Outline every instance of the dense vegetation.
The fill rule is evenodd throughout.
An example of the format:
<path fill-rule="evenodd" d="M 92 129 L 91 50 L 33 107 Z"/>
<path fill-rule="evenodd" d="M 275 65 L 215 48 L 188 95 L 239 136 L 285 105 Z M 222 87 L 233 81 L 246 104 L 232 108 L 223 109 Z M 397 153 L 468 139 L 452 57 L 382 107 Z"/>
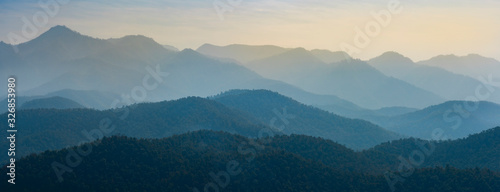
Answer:
<path fill-rule="evenodd" d="M 23 129 L 22 137 L 18 137 L 19 156 L 76 145 L 82 142 L 90 142 L 100 137 L 118 134 L 139 138 L 160 138 L 201 129 L 216 130 L 221 130 L 232 133 L 236 133 L 249 137 L 257 137 L 262 129 L 268 132 L 275 127 L 283 127 L 286 134 L 302 134 L 327 138 L 356 149 L 365 149 L 383 142 L 399 138 L 398 136 L 366 121 L 349 119 L 307 106 L 273 92 L 267 91 L 251 91 L 236 98 L 228 97 L 222 97 L 215 100 L 192 97 L 171 101 L 138 104 L 111 110 L 100 111 L 91 109 L 36 109 L 18 110 L 17 126 Z M 279 115 L 284 113 L 284 107 L 293 118 L 284 121 Z M 0 162 L 5 162 L 7 154 L 0 154 Z M 41 106 L 39 100 L 33 100 L 32 106 Z M 0 129 L 7 130 L 7 124 L 0 124 Z M 0 140 L 0 144 L 7 145 L 8 140 Z M 250 107 L 239 107 L 237 103 L 242 103 Z M 8 137 L 7 132 L 2 132 L 1 136 Z M 51 99 L 48 99 L 41 103 L 50 103 Z M 282 134 L 274 129 L 275 134 Z M 274 124 L 269 123 L 274 119 Z M 283 123 L 289 120 L 288 124 Z"/>
<path fill-rule="evenodd" d="M 390 191 L 390 186 L 382 174 L 367 174 L 363 169 L 352 171 L 338 168 L 351 158 L 357 159 L 361 155 L 332 142 L 317 138 L 295 135 L 261 139 L 257 140 L 222 132 L 206 131 L 196 131 L 163 139 L 138 139 L 121 136 L 107 137 L 89 144 L 56 151 L 47 151 L 37 155 L 31 155 L 20 160 L 17 165 L 16 185 L 10 185 L 5 182 L 0 182 L 0 187 L 9 191 L 182 191 L 204 191 L 205 186 L 215 191 L 249 191 Z M 498 191 L 500 187 L 500 174 L 484 169 L 458 169 L 448 166 L 431 168 L 417 169 L 402 181 L 394 183 L 395 191 Z M 74 164 L 68 164 L 68 155 L 76 152 L 80 155 L 81 161 L 71 160 Z M 53 168 L 55 163 L 59 174 L 59 178 Z M 368 164 L 366 170 L 378 166 Z M 7 172 L 5 165 L 0 171 Z M 337 154 L 331 158 L 321 157 Z M 82 148 L 87 152 L 82 155 Z M 334 165 L 337 159 L 338 165 Z"/>
<path fill-rule="evenodd" d="M 215 130 L 220 130 L 252 137 L 257 137 L 260 130 L 266 127 L 235 110 L 230 109 L 221 104 L 211 100 L 194 97 L 190 97 L 173 101 L 139 104 L 113 110 L 100 111 L 89 109 L 41 109 L 19 110 L 16 114 L 17 127 L 22 131 L 22 136 L 17 138 L 18 157 L 47 150 L 61 149 L 68 146 L 77 145 L 82 142 L 90 142 L 103 136 L 109 136 L 119 134 L 139 138 L 160 138 L 202 129 Z M 0 144 L 8 147 L 8 139 L 1 139 Z M 0 162 L 5 162 L 7 154 L 0 154 Z M 0 124 L 0 129 L 7 130 L 7 124 Z M 2 137 L 8 137 L 7 132 L 1 132 Z"/>
<path fill-rule="evenodd" d="M 386 130 L 367 121 L 356 119 L 351 119 L 339 116 L 313 107 L 302 104 L 292 99 L 271 91 L 265 90 L 232 90 L 234 91 L 225 92 L 213 97 L 213 99 L 227 106 L 246 112 L 251 116 L 255 117 L 263 123 L 280 130 L 286 134 L 301 134 L 321 137 L 335 141 L 353 149 L 366 149 L 374 146 L 380 143 L 401 138 L 401 136 L 392 132 Z"/>

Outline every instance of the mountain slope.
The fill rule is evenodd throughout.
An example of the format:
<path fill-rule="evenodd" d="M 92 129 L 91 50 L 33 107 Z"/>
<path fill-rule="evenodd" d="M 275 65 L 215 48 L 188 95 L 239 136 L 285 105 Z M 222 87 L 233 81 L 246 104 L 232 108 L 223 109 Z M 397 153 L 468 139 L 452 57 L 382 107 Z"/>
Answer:
<path fill-rule="evenodd" d="M 500 127 L 496 127 L 470 136 L 466 138 L 454 140 L 442 141 L 426 141 L 412 138 L 393 141 L 381 144 L 373 148 L 362 152 L 366 158 L 373 160 L 372 164 L 376 164 L 379 167 L 385 167 L 390 170 L 396 170 L 401 163 L 398 157 L 409 158 L 411 154 L 415 155 L 417 153 L 424 154 L 424 158 L 420 167 L 447 166 L 447 165 L 459 168 L 487 168 L 496 171 L 500 171 L 499 156 L 500 142 Z"/>
<path fill-rule="evenodd" d="M 308 93 L 301 89 L 285 83 L 264 78 L 250 70 L 235 63 L 207 57 L 189 49 L 178 52 L 167 51 L 160 45 L 149 38 L 142 36 L 128 36 L 118 39 L 98 40 L 105 41 L 107 45 L 106 49 L 98 53 L 88 55 L 82 58 L 65 62 L 65 72 L 61 74 L 46 73 L 45 77 L 51 76 L 52 80 L 28 91 L 23 91 L 23 95 L 43 95 L 66 89 L 89 90 L 119 95 L 104 103 L 99 98 L 99 103 L 88 103 L 93 97 L 87 99 L 80 97 L 76 100 L 76 96 L 71 99 L 87 106 L 99 109 L 107 109 L 115 99 L 122 100 L 122 96 L 131 97 L 132 91 L 136 90 L 137 86 L 145 88 L 143 84 L 157 84 L 157 86 L 147 90 L 144 101 L 160 101 L 168 99 L 176 99 L 188 96 L 207 96 L 231 89 L 270 89 L 295 98 L 302 102 L 309 104 L 328 104 L 339 108 L 338 112 L 359 107 L 347 101 L 331 95 L 319 95 Z M 55 36 L 50 34 L 54 30 L 48 30 L 48 36 Z M 141 101 L 130 101 L 125 105 Z M 48 66 L 48 70 L 57 66 Z M 45 82 L 38 79 L 33 81 Z"/>
<path fill-rule="evenodd" d="M 441 68 L 424 65 L 418 65 L 409 59 L 395 52 L 388 52 L 370 60 L 367 62 L 385 74 L 405 81 L 418 87 L 434 93 L 448 100 L 463 100 L 476 95 L 476 91 L 478 87 L 483 86 L 483 83 L 473 78 L 463 75 L 455 74 Z M 500 103 L 500 92 L 489 93 L 489 97 L 485 100 Z M 481 91 L 488 91 L 487 88 Z"/>
<path fill-rule="evenodd" d="M 371 170 L 359 172 L 336 168 L 334 164 L 321 163 L 330 156 L 332 160 L 344 158 L 340 155 L 352 153 L 333 143 L 328 144 L 316 138 L 297 136 L 278 136 L 268 145 L 262 140 L 254 140 L 239 136 L 221 132 L 205 131 L 197 131 L 162 139 L 137 139 L 118 136 L 107 138 L 77 147 L 72 147 L 57 151 L 47 151 L 39 155 L 32 155 L 17 161 L 17 185 L 10 185 L 6 182 L 0 183 L 3 189 L 22 191 L 57 191 L 61 190 L 82 191 L 97 191 L 136 190 L 158 191 L 162 190 L 175 191 L 200 191 L 206 189 L 224 189 L 230 191 L 332 191 L 389 191 L 391 184 L 381 174 L 365 174 Z M 468 191 L 475 190 L 496 192 L 500 187 L 500 177 L 498 173 L 482 169 L 458 169 L 448 166 L 444 168 L 432 168 L 416 169 L 403 180 L 394 182 L 395 191 Z M 68 154 L 75 154 L 82 159 L 69 165 L 67 159 Z M 93 148 L 90 152 L 79 155 L 77 151 L 81 151 L 84 146 Z M 321 159 L 315 159 L 324 151 L 330 151 Z M 355 159 L 356 155 L 343 157 Z M 364 166 L 377 167 L 375 163 Z M 0 170 L 8 172 L 4 165 Z M 104 168 L 96 171 L 95 166 Z M 342 166 L 344 161 L 338 161 Z M 402 175 L 408 173 L 396 173 Z"/>
<path fill-rule="evenodd" d="M 69 99 L 83 106 L 82 108 L 90 108 L 102 110 L 112 108 L 112 104 L 116 101 L 123 99 L 120 96 L 109 92 L 103 92 L 92 90 L 80 90 L 64 89 L 59 91 L 49 93 L 45 95 L 33 96 L 16 96 L 16 105 L 21 106 L 25 103 L 34 100 L 39 99 L 43 99 L 51 97 L 60 97 Z M 0 101 L 0 105 L 7 106 L 7 99 L 5 99 Z M 120 107 L 126 104 L 123 103 L 119 103 L 114 107 Z M 2 113 L 8 111 L 5 109 Z"/>
<path fill-rule="evenodd" d="M 484 130 L 500 125 L 500 105 L 489 102 L 480 102 L 451 101 L 428 107 L 424 109 L 406 114 L 385 118 L 374 118 L 369 120 L 375 123 L 394 132 L 414 137 L 425 139 L 433 139 L 433 132 L 441 130 L 445 132 L 448 139 L 453 139 L 465 137 L 471 134 L 478 133 Z"/>
<path fill-rule="evenodd" d="M 72 100 L 65 98 L 56 96 L 54 97 L 42 98 L 29 101 L 20 106 L 19 109 L 36 109 L 47 108 L 62 109 L 81 108 L 85 108 L 85 107 L 78 103 Z"/>
<path fill-rule="evenodd" d="M 224 46 L 218 46 L 210 44 L 205 44 L 200 46 L 196 51 L 209 56 L 221 58 L 230 58 L 235 60 L 243 64 L 247 63 L 251 61 L 261 59 L 275 55 L 280 54 L 286 51 L 288 49 L 280 47 L 271 45 L 265 45 L 257 46 L 247 45 L 235 44 Z"/>
<path fill-rule="evenodd" d="M 213 99 L 229 107 L 237 109 L 246 112 L 255 117 L 261 122 L 286 134 L 301 134 L 321 137 L 332 140 L 345 145 L 350 148 L 359 149 L 366 149 L 382 142 L 396 139 L 402 137 L 379 127 L 374 125 L 366 121 L 346 118 L 323 111 L 312 107 L 306 106 L 291 99 L 273 92 L 265 90 L 257 90 L 253 91 L 245 90 L 237 90 L 232 92 L 224 93 L 213 98 Z"/>
<path fill-rule="evenodd" d="M 443 101 L 439 96 L 398 79 L 386 76 L 365 62 L 357 60 L 343 61 L 334 65 L 327 70 L 321 70 L 294 84 L 308 91 L 320 94 L 330 94 L 339 96 L 341 98 L 351 101 L 364 108 L 376 109 L 384 107 L 392 107 L 397 106 L 415 108 L 421 108 L 432 104 L 436 104 Z"/>
<path fill-rule="evenodd" d="M 475 54 L 470 54 L 465 56 L 447 55 L 440 55 L 432 58 L 428 60 L 418 62 L 418 64 L 439 67 L 455 73 L 469 76 L 476 79 L 480 76 L 482 76 L 486 79 L 488 79 L 488 76 L 491 75 L 496 79 L 500 76 L 500 62 L 492 58 L 488 58 Z M 499 84 L 495 86 L 500 86 Z"/>
<path fill-rule="evenodd" d="M 312 72 L 326 68 L 327 65 L 308 51 L 302 48 L 297 48 L 286 51 L 280 54 L 271 56 L 263 59 L 253 61 L 248 63 L 247 66 L 261 75 L 267 78 L 272 79 L 283 81 L 287 83 L 294 84 L 301 80 L 310 76 Z"/>
<path fill-rule="evenodd" d="M 328 50 L 315 49 L 310 51 L 314 56 L 321 60 L 325 63 L 335 63 L 344 60 L 352 59 L 347 53 L 342 51 L 332 52 Z"/>
<path fill-rule="evenodd" d="M 267 126 L 259 124 L 255 120 L 243 115 L 238 111 L 232 110 L 217 102 L 201 98 L 191 97 L 177 100 L 155 103 L 139 104 L 111 110 L 99 111 L 88 109 L 66 109 L 62 110 L 52 109 L 36 109 L 16 111 L 17 118 L 16 125 L 23 128 L 23 136 L 16 139 L 19 157 L 35 152 L 39 152 L 51 149 L 60 149 L 67 146 L 75 145 L 83 141 L 92 141 L 104 135 L 113 135 L 118 134 L 140 138 L 159 138 L 201 129 L 216 130 L 223 130 L 227 132 L 236 133 L 252 137 L 258 136 L 258 132 Z M 8 154 L 3 154 L 0 159 L 2 163 Z M 7 130 L 7 125 L 3 124 L 0 128 Z M 7 145 L 8 140 L 4 139 L 1 143 Z M 6 131 L 2 136 L 8 137 Z"/>

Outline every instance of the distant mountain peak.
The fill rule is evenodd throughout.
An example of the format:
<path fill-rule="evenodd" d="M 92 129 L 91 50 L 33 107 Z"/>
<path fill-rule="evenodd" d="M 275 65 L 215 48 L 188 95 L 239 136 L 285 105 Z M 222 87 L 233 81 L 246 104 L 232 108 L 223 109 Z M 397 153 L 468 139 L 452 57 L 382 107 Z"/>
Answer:
<path fill-rule="evenodd" d="M 144 36 L 145 35 L 127 35 L 119 39 L 126 40 L 140 40 L 155 41 L 152 38 Z"/>
<path fill-rule="evenodd" d="M 381 64 L 386 65 L 390 63 L 405 64 L 414 64 L 414 62 L 409 58 L 404 56 L 397 52 L 392 51 L 388 51 L 379 56 L 369 60 L 370 63 L 381 65 Z"/>
<path fill-rule="evenodd" d="M 81 34 L 69 28 L 64 25 L 57 25 L 51 28 L 40 36 L 58 36 L 70 34 L 75 35 L 81 35 Z"/>
<path fill-rule="evenodd" d="M 161 45 L 166 49 L 170 51 L 177 52 L 181 51 L 179 49 L 173 46 L 169 45 Z"/>
<path fill-rule="evenodd" d="M 309 54 L 309 53 L 306 49 L 301 47 L 296 47 L 298 48 L 294 48 L 288 51 L 288 52 L 292 53 L 296 53 Z"/>
<path fill-rule="evenodd" d="M 311 53 L 305 49 L 301 47 L 297 47 L 299 48 L 294 48 L 284 52 L 285 53 L 280 54 L 281 57 L 286 56 L 290 56 L 290 58 L 308 58 L 312 60 L 317 60 L 317 62 L 322 62 L 318 59 Z"/>
<path fill-rule="evenodd" d="M 191 58 L 189 59 L 204 57 L 202 58 L 206 58 L 205 56 L 198 52 L 190 48 L 185 48 L 187 49 L 184 49 L 177 54 L 176 57 L 181 58 Z"/>
<path fill-rule="evenodd" d="M 335 63 L 339 62 L 343 60 L 348 60 L 353 59 L 349 54 L 343 51 L 337 51 L 333 52 L 329 50 L 323 49 L 314 49 L 310 51 L 313 55 L 322 60 L 323 62 L 328 63 Z"/>
<path fill-rule="evenodd" d="M 399 53 L 393 51 L 389 51 L 384 53 L 378 57 L 375 58 L 377 58 L 394 62 L 400 62 L 409 63 L 413 63 L 413 62 L 410 58 L 406 57 L 403 55 Z"/>
<path fill-rule="evenodd" d="M 216 47 L 218 46 L 209 43 L 205 43 L 198 48 L 199 49 L 210 47 Z"/>
<path fill-rule="evenodd" d="M 438 55 L 430 59 L 456 59 L 460 58 L 456 55 L 452 54 L 448 54 L 444 55 Z"/>

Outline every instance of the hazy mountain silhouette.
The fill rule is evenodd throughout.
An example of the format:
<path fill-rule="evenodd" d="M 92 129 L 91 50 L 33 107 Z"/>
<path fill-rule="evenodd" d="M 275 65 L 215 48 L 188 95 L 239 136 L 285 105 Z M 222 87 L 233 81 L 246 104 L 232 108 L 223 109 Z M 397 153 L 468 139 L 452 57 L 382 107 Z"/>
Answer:
<path fill-rule="evenodd" d="M 385 107 L 402 106 L 402 107 L 419 108 L 425 107 L 432 104 L 436 104 L 444 100 L 440 97 L 428 91 L 421 89 L 401 80 L 386 76 L 379 71 L 369 65 L 365 62 L 358 60 L 345 60 L 334 65 L 325 70 L 318 71 L 314 74 L 295 83 L 297 85 L 307 91 L 320 94 L 330 94 L 335 95 L 353 102 L 362 107 L 374 109 Z"/>
<path fill-rule="evenodd" d="M 176 52 L 181 51 L 179 49 L 173 46 L 169 45 L 162 45 L 164 48 L 170 51 L 172 51 Z"/>
<path fill-rule="evenodd" d="M 385 74 L 405 81 L 418 87 L 434 93 L 447 100 L 463 100 L 476 95 L 476 89 L 482 85 L 481 82 L 471 77 L 452 73 L 446 70 L 436 67 L 415 64 L 412 60 L 395 52 L 386 52 L 380 56 L 370 60 L 367 62 Z M 494 92 L 486 99 L 489 101 L 500 103 L 500 92 Z M 488 90 L 484 88 L 483 92 Z"/>
<path fill-rule="evenodd" d="M 342 51 L 332 52 L 328 50 L 315 49 L 310 51 L 314 56 L 326 63 L 335 63 L 344 60 L 352 59 L 347 53 Z"/>
<path fill-rule="evenodd" d="M 87 45 L 74 50 L 91 49 L 99 51 L 82 51 L 79 56 L 89 54 L 78 59 L 70 60 L 66 57 L 61 57 L 54 53 L 55 60 L 65 60 L 61 63 L 51 62 L 34 66 L 34 72 L 41 68 L 43 75 L 31 75 L 26 68 L 26 64 L 20 67 L 20 72 L 16 73 L 19 79 L 25 79 L 19 83 L 20 90 L 29 87 L 36 87 L 27 91 L 21 91 L 19 95 L 44 95 L 64 89 L 85 90 L 110 93 L 118 96 L 104 102 L 90 103 L 92 99 L 81 98 L 77 100 L 70 98 L 88 107 L 102 109 L 105 105 L 109 107 L 109 100 L 121 99 L 121 95 L 130 95 L 134 87 L 140 86 L 146 75 L 152 76 L 145 67 L 155 70 L 157 66 L 161 72 L 168 73 L 168 76 L 162 76 L 162 82 L 158 82 L 157 88 L 147 92 L 147 97 L 145 101 L 159 101 L 169 99 L 176 99 L 188 96 L 210 96 L 231 89 L 267 89 L 274 90 L 308 104 L 326 104 L 349 110 L 353 108 L 359 108 L 354 104 L 331 95 L 317 95 L 305 92 L 299 88 L 278 81 L 266 79 L 255 73 L 235 63 L 208 57 L 189 49 L 178 52 L 168 51 L 152 39 L 142 36 L 126 36 L 122 38 L 105 40 L 88 37 L 61 26 L 57 26 L 42 35 L 44 42 L 51 38 L 58 42 L 70 43 L 71 38 L 64 38 L 60 41 L 58 34 L 63 33 L 67 36 L 83 36 L 74 38 L 88 43 L 76 42 L 70 46 L 81 44 Z M 31 49 L 31 45 L 41 45 L 41 43 L 28 43 L 24 47 Z M 37 82 L 27 86 L 25 82 Z M 43 42 L 37 38 L 31 41 Z M 6 43 L 7 51 L 12 51 Z M 52 49 L 56 52 L 63 48 Z M 150 79 L 150 84 L 155 82 Z"/>
<path fill-rule="evenodd" d="M 85 108 L 84 106 L 72 100 L 65 98 L 57 96 L 52 97 L 44 98 L 43 98 L 31 100 L 27 102 L 26 102 L 17 109 L 38 109 L 47 108 L 62 109 L 81 108 Z"/>
<path fill-rule="evenodd" d="M 303 48 L 296 48 L 287 51 L 283 53 L 266 58 L 249 62 L 247 66 L 261 75 L 267 78 L 283 81 L 287 83 L 295 84 L 299 81 L 302 81 L 303 78 L 308 78 L 315 72 L 319 70 L 325 70 L 327 65 L 308 51 Z"/>
<path fill-rule="evenodd" d="M 476 103 L 463 101 L 450 101 L 437 105 L 431 106 L 421 110 L 401 115 L 384 118 L 378 117 L 369 119 L 370 121 L 394 132 L 410 136 L 425 139 L 433 139 L 433 134 L 436 134 L 436 129 L 440 130 L 450 139 L 462 138 L 472 134 L 478 133 L 484 130 L 500 125 L 500 105 L 486 101 Z"/>
<path fill-rule="evenodd" d="M 441 55 L 431 58 L 431 59 L 418 62 L 418 64 L 433 66 L 439 67 L 455 73 L 469 76 L 476 79 L 480 76 L 483 76 L 486 80 L 489 75 L 493 75 L 493 79 L 500 79 L 500 62 L 492 58 L 485 57 L 475 54 L 470 54 L 465 56 L 447 55 Z M 500 86 L 497 82 L 496 86 Z"/>
<path fill-rule="evenodd" d="M 111 108 L 112 105 L 115 100 L 120 100 L 122 99 L 120 95 L 115 94 L 108 92 L 103 92 L 92 90 L 78 90 L 65 89 L 58 91 L 49 93 L 45 95 L 33 96 L 16 96 L 16 106 L 23 106 L 24 103 L 29 102 L 35 100 L 48 98 L 53 97 L 60 97 L 68 99 L 76 102 L 86 108 L 98 109 L 102 110 Z M 7 99 L 0 100 L 0 105 L 7 105 Z M 116 107 L 120 107 L 125 104 L 121 103 L 116 105 Z M 2 113 L 7 112 L 7 109 L 0 111 Z M 54 105 L 58 105 L 57 103 L 53 103 Z"/>
<path fill-rule="evenodd" d="M 382 142 L 401 138 L 401 136 L 374 125 L 366 121 L 346 118 L 315 108 L 305 105 L 277 93 L 266 90 L 235 90 L 223 93 L 213 98 L 215 100 L 224 104 L 229 107 L 237 109 L 246 112 L 255 117 L 262 123 L 281 130 L 286 134 L 301 134 L 326 138 L 345 145 L 350 148 L 357 149 L 366 149 Z"/>
<path fill-rule="evenodd" d="M 340 115 L 345 117 L 365 120 L 370 121 L 374 119 L 385 119 L 385 118 L 404 114 L 412 112 L 419 110 L 420 109 L 405 107 L 386 107 L 378 109 L 373 110 L 357 107 L 359 108 L 350 108 L 346 109 L 338 106 L 327 104 L 329 105 L 313 105 L 320 109 Z"/>
<path fill-rule="evenodd" d="M 20 117 L 15 124 L 24 129 L 24 136 L 18 139 L 19 156 L 51 149 L 58 149 L 70 145 L 74 145 L 83 140 L 92 140 L 99 136 L 119 134 L 140 138 L 159 138 L 201 129 L 218 130 L 244 135 L 250 137 L 257 137 L 259 132 L 264 129 L 269 130 L 274 130 L 269 123 L 274 116 L 273 108 L 268 107 L 275 107 L 283 113 L 281 105 L 287 105 L 290 112 L 296 113 L 297 119 L 291 119 L 291 127 L 284 133 L 301 133 L 335 139 L 344 144 L 357 149 L 370 147 L 385 141 L 399 138 L 401 137 L 366 121 L 348 119 L 304 105 L 283 96 L 265 90 L 263 94 L 254 94 L 256 101 L 247 101 L 254 104 L 256 110 L 260 110 L 264 116 L 259 116 L 239 109 L 231 105 L 224 105 L 222 100 L 217 99 L 218 102 L 202 98 L 190 97 L 177 100 L 154 103 L 136 104 L 128 107 L 101 111 L 90 109 L 46 109 L 56 107 L 48 107 L 41 109 L 18 110 L 15 114 Z M 258 105 L 254 102 L 268 99 L 273 97 L 276 103 L 268 102 Z M 103 121 L 112 124 L 106 128 L 98 129 L 103 126 Z M 2 128 L 7 129 L 7 124 L 0 126 Z M 283 134 L 280 132 L 275 130 L 275 134 Z M 111 125 L 115 129 L 110 129 Z"/>
<path fill-rule="evenodd" d="M 377 71 L 366 65 L 362 68 L 359 64 L 346 65 L 351 59 L 346 60 L 346 55 L 342 52 L 332 52 L 325 50 L 316 50 L 308 51 L 302 48 L 288 49 L 273 47 L 275 51 L 268 51 L 258 52 L 255 50 L 266 50 L 266 48 L 255 46 L 235 45 L 222 47 L 207 44 L 199 48 L 198 51 L 205 54 L 218 57 L 227 57 L 238 60 L 244 65 L 266 78 L 282 81 L 295 85 L 307 91 L 313 92 L 317 94 L 335 95 L 353 102 L 363 107 L 372 108 L 376 108 L 396 106 L 415 107 L 423 107 L 445 101 L 432 93 L 399 80 L 386 77 Z M 348 76 L 359 76 L 358 72 L 363 73 L 371 70 L 371 73 L 362 75 L 365 77 L 357 77 L 353 80 L 348 78 L 335 78 L 333 74 L 328 74 L 328 72 L 335 71 L 337 68 L 343 77 Z M 373 85 L 367 86 L 361 85 L 355 82 L 361 80 Z M 267 53 L 270 56 L 262 58 L 263 53 Z M 375 94 L 373 89 L 381 88 Z M 240 55 L 245 55 L 246 59 L 241 59 Z M 402 96 L 399 98 L 394 99 L 394 97 Z M 333 78 L 336 82 L 331 82 Z M 337 63 L 330 62 L 341 61 Z M 344 70 L 352 70 L 348 72 Z M 374 88 L 373 84 L 377 84 Z"/>
<path fill-rule="evenodd" d="M 110 92 L 106 92 L 91 90 L 80 90 L 65 89 L 54 92 L 52 92 L 44 96 L 51 97 L 58 96 L 70 99 L 88 108 L 97 109 L 102 110 L 111 108 L 112 105 L 115 100 L 122 100 L 121 96 Z M 123 103 L 119 103 L 114 107 L 120 107 L 126 104 Z"/>
<path fill-rule="evenodd" d="M 206 55 L 221 58 L 229 58 L 234 59 L 239 62 L 243 64 L 256 60 L 261 59 L 275 55 L 280 54 L 288 50 L 288 49 L 272 45 L 262 45 L 258 46 L 236 44 L 224 46 L 218 46 L 210 44 L 205 44 L 200 46 L 196 51 Z"/>

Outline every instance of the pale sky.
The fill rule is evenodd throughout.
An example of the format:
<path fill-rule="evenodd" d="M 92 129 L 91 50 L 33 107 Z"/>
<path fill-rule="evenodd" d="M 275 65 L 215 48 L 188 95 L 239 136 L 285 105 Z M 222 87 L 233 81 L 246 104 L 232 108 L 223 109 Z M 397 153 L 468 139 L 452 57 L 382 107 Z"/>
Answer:
<path fill-rule="evenodd" d="M 238 3 L 228 4 L 239 0 L 170 0 L 152 1 L 112 0 L 104 1 L 58 0 L 63 2 L 53 16 L 48 16 L 48 22 L 43 23 L 46 12 L 36 1 L 20 0 L 0 0 L 0 41 L 12 43 L 8 37 L 8 33 L 14 33 L 22 36 L 23 17 L 30 22 L 38 17 L 37 36 L 55 25 L 65 25 L 74 30 L 89 36 L 106 39 L 139 34 L 154 38 L 158 43 L 171 45 L 180 49 L 189 48 L 195 49 L 206 42 L 217 45 L 240 44 L 259 45 L 270 44 L 285 47 L 303 47 L 307 49 L 326 49 L 337 52 L 343 42 L 355 46 L 356 27 L 365 32 L 365 26 L 377 21 L 370 13 L 386 10 L 390 0 L 268 0 L 242 0 Z M 387 51 L 396 51 L 416 61 L 424 60 L 440 54 L 455 54 L 460 56 L 475 53 L 500 60 L 500 0 L 443 0 L 438 3 L 433 0 L 422 0 L 408 1 L 400 0 L 401 12 L 392 15 L 388 26 L 380 26 L 380 33 L 369 36 L 370 43 L 364 47 L 360 47 L 354 57 L 368 59 Z M 213 5 L 220 5 L 233 10 L 224 12 L 222 21 Z M 39 2 L 57 2 L 53 0 L 42 0 Z M 29 36 L 26 40 L 34 38 Z"/>

